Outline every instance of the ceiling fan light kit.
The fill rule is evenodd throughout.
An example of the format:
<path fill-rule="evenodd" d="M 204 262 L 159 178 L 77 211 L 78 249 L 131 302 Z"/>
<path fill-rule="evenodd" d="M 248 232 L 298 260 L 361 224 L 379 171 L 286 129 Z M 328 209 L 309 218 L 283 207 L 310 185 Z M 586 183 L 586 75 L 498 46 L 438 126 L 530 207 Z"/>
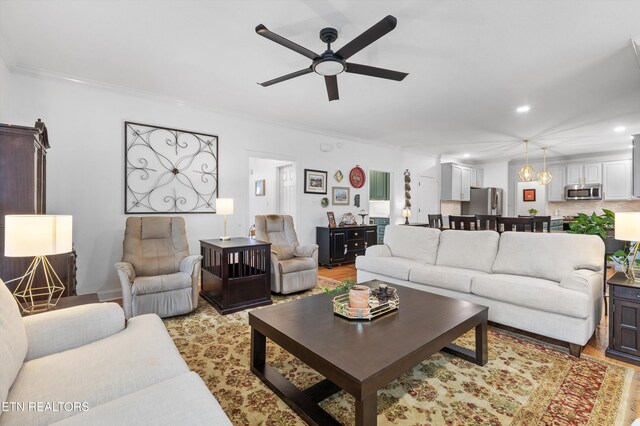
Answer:
<path fill-rule="evenodd" d="M 528 140 L 524 140 L 525 146 L 526 161 L 525 165 L 520 169 L 518 174 L 521 181 L 526 182 L 530 182 L 534 180 L 536 175 L 534 169 L 528 162 Z"/>
<path fill-rule="evenodd" d="M 347 62 L 349 58 L 391 31 L 395 28 L 398 20 L 394 17 L 390 14 L 334 53 L 331 49 L 331 45 L 338 37 L 338 31 L 333 28 L 324 28 L 319 32 L 320 40 L 327 44 L 327 50 L 320 55 L 281 36 L 268 30 L 262 23 L 256 27 L 256 33 L 268 39 L 294 51 L 312 60 L 312 64 L 307 68 L 258 84 L 265 87 L 313 72 L 324 76 L 329 100 L 330 101 L 339 99 L 337 80 L 336 76 L 343 72 L 358 74 L 398 81 L 402 80 L 409 74 L 396 71 Z"/>

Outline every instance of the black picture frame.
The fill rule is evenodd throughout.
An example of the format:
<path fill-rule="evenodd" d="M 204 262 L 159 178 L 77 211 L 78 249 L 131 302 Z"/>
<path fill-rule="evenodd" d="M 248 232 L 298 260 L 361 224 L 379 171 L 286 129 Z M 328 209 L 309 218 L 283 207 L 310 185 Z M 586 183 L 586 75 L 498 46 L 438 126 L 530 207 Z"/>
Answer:
<path fill-rule="evenodd" d="M 304 193 L 309 194 L 318 194 L 327 195 L 327 171 L 316 170 L 312 169 L 304 169 Z"/>
<path fill-rule="evenodd" d="M 535 202 L 536 200 L 536 189 L 531 188 L 529 189 L 523 189 L 523 202 Z"/>

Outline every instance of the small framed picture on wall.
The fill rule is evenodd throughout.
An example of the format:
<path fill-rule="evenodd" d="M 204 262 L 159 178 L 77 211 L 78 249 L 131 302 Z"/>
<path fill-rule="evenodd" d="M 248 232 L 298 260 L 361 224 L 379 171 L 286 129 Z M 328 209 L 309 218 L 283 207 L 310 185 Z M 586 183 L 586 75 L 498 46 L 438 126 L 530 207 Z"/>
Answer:
<path fill-rule="evenodd" d="M 349 205 L 350 199 L 350 189 L 347 187 L 332 187 L 332 205 Z"/>
<path fill-rule="evenodd" d="M 523 201 L 526 202 L 535 202 L 536 200 L 536 189 L 523 189 Z"/>
<path fill-rule="evenodd" d="M 258 196 L 265 196 L 265 189 L 266 181 L 267 180 L 264 179 L 260 180 L 256 180 L 255 183 L 255 195 Z"/>
<path fill-rule="evenodd" d="M 327 172 L 318 170 L 304 169 L 304 193 L 317 194 L 327 194 Z"/>

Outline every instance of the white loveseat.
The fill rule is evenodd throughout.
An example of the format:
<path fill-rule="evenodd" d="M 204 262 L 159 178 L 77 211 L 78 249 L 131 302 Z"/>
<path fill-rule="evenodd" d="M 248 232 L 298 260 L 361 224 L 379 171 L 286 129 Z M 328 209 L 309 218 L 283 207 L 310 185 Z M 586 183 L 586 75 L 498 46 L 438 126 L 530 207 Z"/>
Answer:
<path fill-rule="evenodd" d="M 115 303 L 85 305 L 21 318 L 16 302 L 4 283 L 0 281 L 0 425 L 179 425 L 232 425 L 223 410 L 197 374 L 189 370 L 159 317 L 154 314 L 138 316 L 128 321 L 126 327 L 123 310 Z"/>
<path fill-rule="evenodd" d="M 368 247 L 366 255 L 356 258 L 357 282 L 377 279 L 480 304 L 489 307 L 489 320 L 530 332 L 569 342 L 572 354 L 579 356 L 581 347 L 589 340 L 600 320 L 603 300 L 602 296 L 604 245 L 599 236 L 553 233 L 507 232 L 500 234 L 493 231 L 462 231 L 391 225 L 385 229 L 384 244 Z"/>

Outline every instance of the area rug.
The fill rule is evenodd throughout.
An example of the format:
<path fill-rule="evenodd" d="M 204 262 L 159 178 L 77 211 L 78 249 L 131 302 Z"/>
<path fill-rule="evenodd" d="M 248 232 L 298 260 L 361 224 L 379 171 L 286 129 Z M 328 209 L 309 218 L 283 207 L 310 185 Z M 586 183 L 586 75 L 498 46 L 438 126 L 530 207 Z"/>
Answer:
<path fill-rule="evenodd" d="M 415 425 L 628 425 L 634 417 L 638 395 L 637 376 L 632 369 L 584 355 L 580 358 L 571 357 L 566 350 L 498 329 L 489 327 L 489 363 L 483 367 L 443 353 L 435 354 L 378 392 L 378 424 Z M 247 311 L 221 316 L 202 299 L 199 307 L 193 314 L 164 320 L 169 332 L 190 368 L 201 376 L 232 422 L 237 425 L 305 425 L 303 421 L 249 370 L 250 330 Z M 322 380 L 319 374 L 268 340 L 266 359 L 299 388 L 304 388 Z M 321 402 L 321 406 L 343 424 L 354 425 L 354 401 L 350 395 L 341 392 Z M 275 296 L 274 303 L 283 303 L 322 292 L 322 288 L 336 285 L 337 281 L 321 278 L 317 287 L 303 294 L 290 297 Z M 455 342 L 472 349 L 474 335 L 472 330 Z"/>

